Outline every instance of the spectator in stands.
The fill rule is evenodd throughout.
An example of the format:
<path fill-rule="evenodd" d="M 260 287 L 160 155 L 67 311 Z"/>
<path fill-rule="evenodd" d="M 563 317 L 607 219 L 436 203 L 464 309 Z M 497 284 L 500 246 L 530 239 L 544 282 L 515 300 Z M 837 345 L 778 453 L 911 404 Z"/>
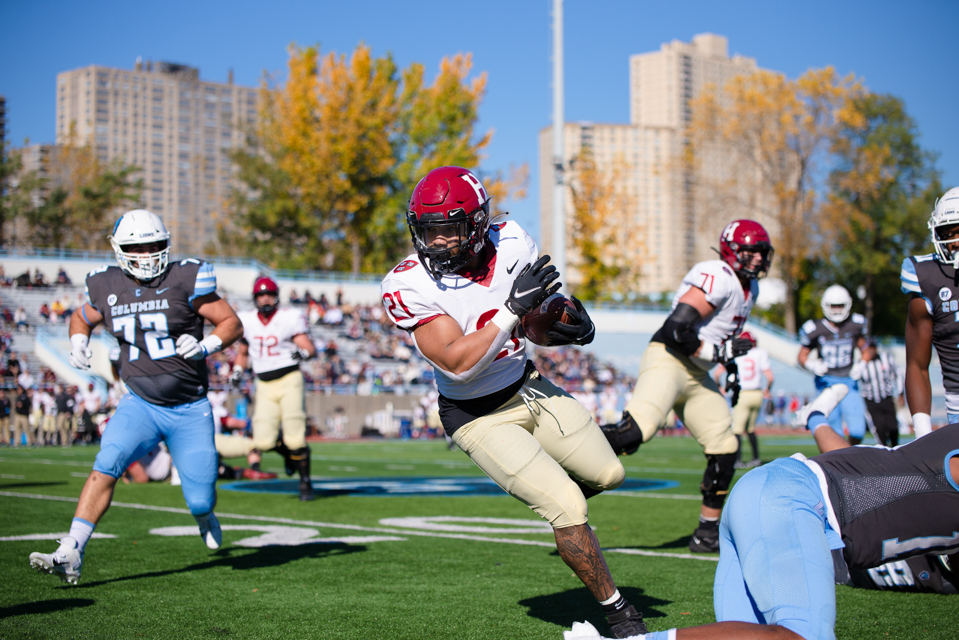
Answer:
<path fill-rule="evenodd" d="M 32 283 L 34 287 L 44 288 L 49 286 L 49 283 L 43 273 L 40 272 L 39 268 L 35 268 L 34 275 Z"/>
<path fill-rule="evenodd" d="M 17 327 L 18 331 L 26 331 L 29 329 L 29 325 L 27 321 L 27 314 L 23 306 L 19 306 L 14 313 L 13 320 Z"/>
<path fill-rule="evenodd" d="M 51 312 L 49 305 L 45 302 L 39 307 L 39 314 L 43 321 L 43 322 L 48 323 L 50 322 Z"/>
<path fill-rule="evenodd" d="M 294 289 L 291 289 L 289 293 L 289 300 L 290 304 L 300 304 L 302 301 Z"/>
<path fill-rule="evenodd" d="M 36 382 L 34 377 L 25 366 L 23 370 L 17 377 L 17 383 L 21 386 L 27 389 L 33 388 Z"/>
<path fill-rule="evenodd" d="M 21 386 L 18 386 L 13 417 L 14 437 L 13 446 L 20 446 L 23 438 L 25 437 L 27 447 L 33 444 L 29 419 L 32 407 L 32 389 L 27 389 Z"/>
<path fill-rule="evenodd" d="M 21 372 L 21 363 L 16 352 L 11 352 L 7 362 L 7 369 L 10 378 L 12 376 L 14 383 Z"/>
<path fill-rule="evenodd" d="M 7 396 L 7 390 L 0 387 L 0 444 L 7 445 L 11 444 L 10 435 L 11 417 L 10 419 L 11 409 L 11 404 L 10 400 Z"/>
<path fill-rule="evenodd" d="M 61 266 L 58 271 L 57 282 L 58 285 L 70 285 L 72 284 L 71 280 L 63 267 Z"/>
<path fill-rule="evenodd" d="M 56 298 L 50 306 L 50 321 L 54 323 L 60 322 L 64 315 L 65 311 L 63 304 L 59 298 Z"/>

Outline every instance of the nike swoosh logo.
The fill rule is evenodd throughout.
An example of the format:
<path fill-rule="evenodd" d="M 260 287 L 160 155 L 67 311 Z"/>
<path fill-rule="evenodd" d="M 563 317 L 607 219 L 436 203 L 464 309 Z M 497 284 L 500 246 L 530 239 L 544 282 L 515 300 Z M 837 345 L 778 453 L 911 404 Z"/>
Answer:
<path fill-rule="evenodd" d="M 207 412 L 202 415 L 205 417 L 211 415 L 211 413 L 209 412 Z"/>
<path fill-rule="evenodd" d="M 518 299 L 524 297 L 529 294 L 537 291 L 540 290 L 540 287 L 536 287 L 534 288 L 520 292 L 516 292 L 515 295 Z"/>
<path fill-rule="evenodd" d="M 513 266 L 506 269 L 506 270 L 508 274 L 511 274 L 517 265 L 518 263 L 518 258 L 517 261 L 512 265 Z"/>
<path fill-rule="evenodd" d="M 159 295 L 163 293 L 169 289 L 169 287 L 166 288 L 157 290 L 157 295 Z"/>

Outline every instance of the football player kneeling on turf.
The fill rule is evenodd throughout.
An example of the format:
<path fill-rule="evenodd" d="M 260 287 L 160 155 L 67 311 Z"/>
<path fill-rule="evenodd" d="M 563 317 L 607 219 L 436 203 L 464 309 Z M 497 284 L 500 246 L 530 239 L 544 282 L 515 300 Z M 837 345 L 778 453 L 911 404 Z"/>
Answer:
<path fill-rule="evenodd" d="M 490 199 L 479 180 L 470 171 L 457 167 L 441 167 L 432 171 L 415 186 L 406 217 L 416 251 L 401 262 L 382 280 L 381 291 L 385 308 L 397 326 L 411 332 L 419 351 L 434 367 L 439 394 L 440 415 L 445 432 L 497 484 L 552 524 L 559 553 L 601 604 L 616 638 L 645 633 L 642 617 L 617 591 L 594 534 L 587 523 L 587 497 L 622 484 L 626 472 L 587 410 L 564 391 L 542 378 L 528 359 L 519 320 L 559 288 L 555 267 L 547 266 L 548 256 L 539 257 L 534 241 L 514 222 L 491 224 Z M 592 340 L 594 327 L 585 311 L 578 312 L 574 324 L 554 323 L 555 339 L 565 344 L 585 344 Z"/>

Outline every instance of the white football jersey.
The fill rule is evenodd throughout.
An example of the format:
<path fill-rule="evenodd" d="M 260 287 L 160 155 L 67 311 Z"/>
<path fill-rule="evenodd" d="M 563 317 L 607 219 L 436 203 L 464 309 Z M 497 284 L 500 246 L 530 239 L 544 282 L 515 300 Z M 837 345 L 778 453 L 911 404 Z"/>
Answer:
<path fill-rule="evenodd" d="M 749 291 L 744 291 L 740 280 L 726 263 L 720 260 L 710 260 L 696 264 L 685 276 L 673 302 L 673 309 L 678 304 L 678 300 L 692 287 L 700 288 L 706 295 L 706 300 L 716 308 L 714 312 L 695 324 L 699 339 L 714 345 L 719 345 L 740 333 L 750 313 L 758 293 L 758 282 L 751 278 Z M 716 363 L 698 358 L 690 359 L 704 370 L 710 369 Z"/>
<path fill-rule="evenodd" d="M 494 253 L 489 263 L 471 277 L 455 274 L 446 275 L 439 281 L 434 280 L 420 262 L 417 254 L 411 254 L 386 275 L 380 287 L 384 306 L 391 319 L 401 328 L 410 331 L 442 315 L 449 316 L 458 323 L 465 335 L 480 329 L 490 321 L 509 296 L 514 279 L 526 265 L 535 262 L 539 257 L 536 245 L 526 232 L 514 221 L 491 225 L 486 250 L 493 249 Z M 499 391 L 516 382 L 523 374 L 527 358 L 525 340 L 518 325 L 500 352 L 485 370 L 468 382 L 456 382 L 434 365 L 438 390 L 448 399 L 478 398 Z"/>
<path fill-rule="evenodd" d="M 248 344 L 251 366 L 255 374 L 259 374 L 298 365 L 291 355 L 298 349 L 292 340 L 294 336 L 302 334 L 309 335 L 309 330 L 304 313 L 300 310 L 288 307 L 280 307 L 265 323 L 255 309 L 238 313 L 244 329 L 243 337 Z"/>
<path fill-rule="evenodd" d="M 771 369 L 771 365 L 768 353 L 764 348 L 754 347 L 746 354 L 735 359 L 738 369 L 740 380 L 740 385 L 742 390 L 758 390 L 764 388 L 764 376 L 762 372 Z"/>

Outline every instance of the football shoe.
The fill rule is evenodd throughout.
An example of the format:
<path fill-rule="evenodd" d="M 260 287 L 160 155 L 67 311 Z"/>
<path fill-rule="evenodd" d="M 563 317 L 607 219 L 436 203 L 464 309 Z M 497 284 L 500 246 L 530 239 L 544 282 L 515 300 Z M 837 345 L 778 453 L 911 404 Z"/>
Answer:
<path fill-rule="evenodd" d="M 44 572 L 52 575 L 56 575 L 62 580 L 70 584 L 76 584 L 80 578 L 83 559 L 83 552 L 78 549 L 76 541 L 71 538 L 65 538 L 61 543 L 59 548 L 52 554 L 46 554 L 35 552 L 29 555 L 30 565 L 39 572 Z"/>
<path fill-rule="evenodd" d="M 205 523 L 200 524 L 200 535 L 207 547 L 212 550 L 218 549 L 222 543 L 222 532 L 220 524 L 216 516 L 211 512 Z"/>
<path fill-rule="evenodd" d="M 720 549 L 718 528 L 704 529 L 700 527 L 693 533 L 689 545 L 690 551 L 696 553 L 718 553 Z"/>
<path fill-rule="evenodd" d="M 624 609 L 610 614 L 608 614 L 607 619 L 613 638 L 627 638 L 638 635 L 643 635 L 648 632 L 642 616 L 631 604 Z"/>
<path fill-rule="evenodd" d="M 820 412 L 827 418 L 847 394 L 849 390 L 848 386 L 844 384 L 835 384 L 823 390 L 814 400 L 800 408 L 796 415 L 795 425 L 799 427 L 807 428 L 807 422 L 810 415 L 814 412 Z"/>

